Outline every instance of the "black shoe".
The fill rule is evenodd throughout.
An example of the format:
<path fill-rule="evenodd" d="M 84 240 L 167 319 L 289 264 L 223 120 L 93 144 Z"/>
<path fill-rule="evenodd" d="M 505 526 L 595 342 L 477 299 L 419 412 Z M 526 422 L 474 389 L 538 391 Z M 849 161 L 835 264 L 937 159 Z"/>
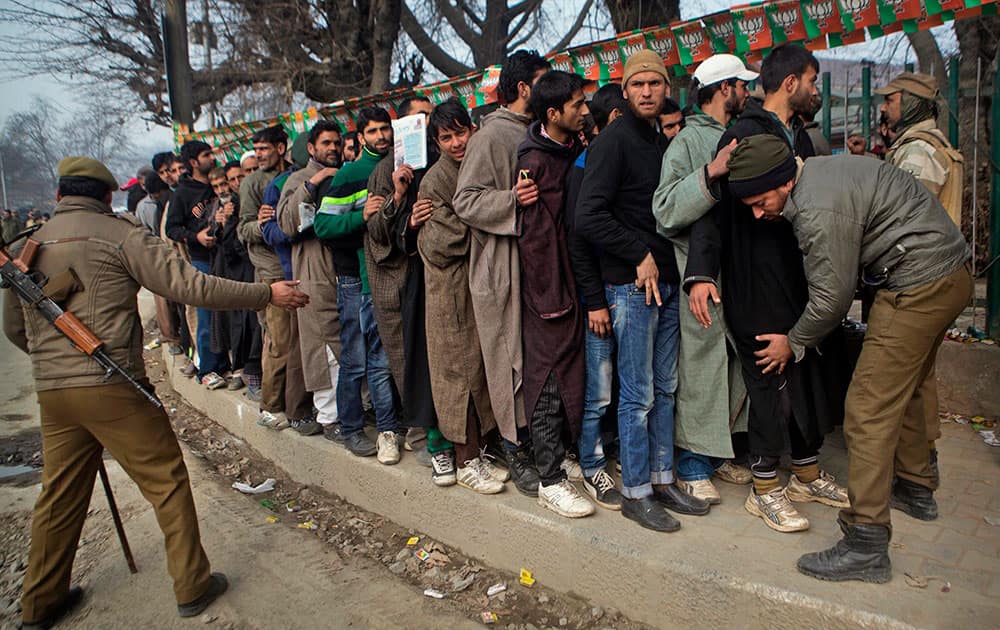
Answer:
<path fill-rule="evenodd" d="M 22 622 L 20 627 L 26 630 L 47 630 L 55 625 L 58 621 L 71 612 L 83 600 L 83 591 L 81 587 L 77 586 L 73 586 L 69 590 L 65 598 L 58 604 L 53 609 L 49 616 L 44 619 L 34 622 Z"/>
<path fill-rule="evenodd" d="M 228 589 L 228 582 L 225 575 L 221 573 L 212 573 L 210 585 L 203 594 L 191 602 L 178 605 L 178 612 L 180 616 L 185 618 L 199 615 L 213 602 Z"/>
<path fill-rule="evenodd" d="M 323 426 L 320 424 L 312 417 L 308 417 L 301 420 L 291 420 L 290 425 L 295 431 L 304 436 L 309 436 L 316 435 L 323 432 Z"/>
<path fill-rule="evenodd" d="M 909 515 L 914 518 L 925 521 L 935 520 L 938 516 L 938 508 L 931 489 L 916 483 L 900 478 L 896 478 L 893 485 L 890 501 L 890 506 Z"/>
<path fill-rule="evenodd" d="M 377 451 L 376 445 L 366 434 L 363 429 L 350 435 L 345 436 L 344 443 L 347 449 L 355 455 L 363 457 L 367 457 L 375 455 Z"/>
<path fill-rule="evenodd" d="M 339 422 L 335 422 L 335 423 L 328 425 L 323 428 L 324 437 L 328 440 L 340 444 L 345 444 L 345 439 L 341 432 L 341 427 Z"/>
<path fill-rule="evenodd" d="M 654 500 L 650 495 L 639 499 L 633 499 L 623 498 L 622 507 L 622 514 L 627 518 L 636 522 L 644 528 L 661 532 L 673 532 L 679 530 L 681 526 L 680 522 L 667 512 L 658 501 Z"/>
<path fill-rule="evenodd" d="M 891 563 L 888 553 L 890 534 L 889 527 L 870 524 L 857 524 L 849 526 L 839 521 L 844 537 L 833 547 L 823 551 L 805 554 L 798 559 L 797 568 L 801 573 L 821 580 L 836 581 L 858 580 L 873 583 L 885 583 L 891 580 L 892 574 Z"/>
<path fill-rule="evenodd" d="M 520 449 L 516 451 L 505 450 L 505 455 L 511 477 L 517 490 L 526 496 L 537 497 L 540 480 L 538 472 L 528 449 Z"/>
<path fill-rule="evenodd" d="M 620 491 L 616 488 L 612 477 L 604 470 L 599 470 L 596 474 L 591 477 L 584 477 L 583 484 L 585 489 L 599 506 L 611 510 L 621 510 L 624 498 Z"/>
<path fill-rule="evenodd" d="M 666 508 L 679 514 L 692 515 L 704 515 L 709 513 L 710 509 L 710 505 L 708 502 L 688 494 L 679 488 L 674 482 L 665 486 L 658 487 L 654 485 L 653 498 Z"/>

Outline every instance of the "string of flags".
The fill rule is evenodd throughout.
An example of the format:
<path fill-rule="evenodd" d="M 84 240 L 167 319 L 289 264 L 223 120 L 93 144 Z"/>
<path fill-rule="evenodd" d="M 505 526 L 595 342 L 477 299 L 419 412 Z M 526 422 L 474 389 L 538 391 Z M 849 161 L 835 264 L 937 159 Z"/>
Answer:
<path fill-rule="evenodd" d="M 771 48 L 790 42 L 797 42 L 814 51 L 854 44 L 900 32 L 911 33 L 929 29 L 950 21 L 985 15 L 997 15 L 997 0 L 765 0 L 685 21 L 623 33 L 612 38 L 549 54 L 547 58 L 555 69 L 576 73 L 595 82 L 596 87 L 621 78 L 625 59 L 644 47 L 656 51 L 676 76 L 687 74 L 699 63 L 713 54 L 732 52 L 748 63 L 760 62 Z M 277 124 L 281 125 L 292 139 L 305 132 L 319 119 L 334 119 L 346 130 L 356 130 L 356 113 L 365 106 L 380 106 L 395 114 L 396 105 L 409 95 L 422 95 L 436 105 L 454 96 L 470 109 L 495 103 L 500 64 L 432 84 L 342 100 L 326 106 L 282 114 L 275 117 L 193 133 L 175 122 L 174 135 L 176 145 L 195 139 L 207 142 L 226 160 L 236 159 L 252 146 L 250 138 L 256 131 Z"/>

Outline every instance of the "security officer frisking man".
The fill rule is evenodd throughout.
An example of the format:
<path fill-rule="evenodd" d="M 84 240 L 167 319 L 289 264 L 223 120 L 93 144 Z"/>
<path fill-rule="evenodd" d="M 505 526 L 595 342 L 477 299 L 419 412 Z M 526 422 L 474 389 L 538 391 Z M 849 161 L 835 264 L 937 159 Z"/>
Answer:
<path fill-rule="evenodd" d="M 107 448 L 151 503 L 165 538 L 168 571 L 172 577 L 180 616 L 197 616 L 228 587 L 224 574 L 213 573 L 202 545 L 188 472 L 167 415 L 117 375 L 106 381 L 104 370 L 88 356 L 78 351 L 30 305 L 24 305 L 8 288 L 3 299 L 3 330 L 10 341 L 30 355 L 40 409 L 44 462 L 41 492 L 34 509 L 30 552 L 21 601 L 23 628 L 49 628 L 83 598 L 80 587 L 70 588 L 71 570 L 103 450 Z M 68 157 L 59 162 L 57 204 L 53 218 L 32 236 L 41 246 L 30 267 L 47 279 L 44 292 L 65 310 L 73 313 L 103 341 L 108 355 L 141 382 L 146 382 L 142 352 L 142 328 L 136 298 L 141 286 L 172 301 L 210 309 L 263 309 L 267 303 L 292 310 L 306 305 L 310 298 L 296 288 L 297 282 L 279 282 L 269 285 L 232 281 L 199 273 L 164 242 L 151 236 L 132 215 L 114 215 L 109 204 L 118 182 L 102 163 L 86 157 Z"/>

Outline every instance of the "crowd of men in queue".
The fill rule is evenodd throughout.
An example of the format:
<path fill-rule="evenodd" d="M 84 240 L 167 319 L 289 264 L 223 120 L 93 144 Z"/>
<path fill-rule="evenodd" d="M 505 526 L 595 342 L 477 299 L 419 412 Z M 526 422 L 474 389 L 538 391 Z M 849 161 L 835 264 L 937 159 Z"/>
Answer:
<path fill-rule="evenodd" d="M 749 486 L 745 509 L 779 532 L 802 531 L 810 525 L 793 504 L 810 500 L 842 509 L 843 545 L 800 561 L 801 571 L 828 579 L 888 580 L 888 503 L 918 518 L 935 518 L 937 417 L 933 365 L 936 348 L 967 287 L 958 281 L 933 323 L 915 324 L 908 362 L 891 369 L 880 364 L 880 381 L 892 380 L 892 405 L 871 381 L 874 360 L 862 353 L 854 379 L 840 328 L 861 274 L 875 300 L 866 345 L 892 344 L 901 334 L 885 322 L 883 293 L 963 274 L 964 242 L 954 225 L 938 221 L 950 162 L 939 155 L 947 143 L 934 126 L 936 89 L 930 77 L 906 73 L 883 89 L 890 161 L 911 175 L 880 162 L 847 164 L 851 157 L 822 158 L 813 118 L 819 64 L 804 47 L 775 47 L 755 73 L 732 55 L 714 55 L 696 69 L 686 112 L 670 99 L 670 77 L 656 53 L 641 50 L 626 61 L 622 83 L 603 86 L 587 102 L 583 78 L 555 70 L 535 52 L 516 51 L 503 66 L 497 91 L 503 105 L 476 124 L 454 98 L 435 107 L 419 95 L 400 103 L 398 115 L 426 115 L 432 159 L 427 169 L 394 164 L 392 116 L 379 107 L 361 109 L 352 137 L 331 121 L 320 121 L 292 144 L 279 126 L 254 134 L 254 151 L 219 168 L 210 145 L 196 140 L 154 158 L 135 214 L 150 231 L 176 245 L 199 271 L 245 282 L 298 281 L 311 302 L 295 313 L 269 305 L 263 312 L 192 309 L 157 297 L 159 333 L 174 355 L 198 354 L 182 368 L 209 388 L 247 388 L 246 396 L 260 404 L 260 426 L 323 436 L 384 464 L 398 463 L 402 447 L 431 469 L 433 483 L 498 494 L 510 479 L 517 490 L 564 517 L 587 517 L 598 504 L 655 531 L 676 531 L 681 523 L 670 514 L 706 515 L 721 499 L 712 479 Z M 843 227 L 781 215 L 807 189 L 815 207 L 896 212 L 871 194 L 887 194 L 940 237 L 931 248 L 894 241 L 876 253 L 858 231 L 868 224 L 857 216 L 845 245 L 823 237 Z M 852 459 L 847 490 L 818 466 L 824 435 L 843 422 Z M 777 470 L 783 454 L 792 457 L 787 483 Z M 749 98 L 753 80 L 762 88 L 762 99 Z M 377 428 L 375 441 L 364 430 L 366 419 Z"/>

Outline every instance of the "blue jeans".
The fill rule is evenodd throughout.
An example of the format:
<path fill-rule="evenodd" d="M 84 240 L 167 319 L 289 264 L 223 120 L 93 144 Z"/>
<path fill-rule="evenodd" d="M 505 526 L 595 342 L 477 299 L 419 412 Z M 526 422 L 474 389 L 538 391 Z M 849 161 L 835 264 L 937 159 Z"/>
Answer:
<path fill-rule="evenodd" d="M 603 448 L 601 429 L 601 420 L 611 400 L 613 373 L 612 361 L 615 347 L 615 340 L 613 336 L 602 338 L 592 332 L 588 327 L 586 333 L 585 348 L 586 373 L 584 402 L 580 436 L 578 442 L 580 462 L 586 477 L 590 477 L 606 467 L 606 460 Z"/>
<path fill-rule="evenodd" d="M 714 473 L 715 469 L 719 467 L 725 460 L 723 459 L 700 454 L 678 447 L 676 461 L 676 472 L 679 479 L 687 481 L 702 480 L 710 479 Z"/>
<path fill-rule="evenodd" d="M 372 302 L 370 295 L 363 295 L 361 281 L 358 277 L 338 276 L 338 307 L 340 323 L 341 354 L 339 376 L 337 383 L 337 406 L 343 435 L 348 436 L 363 430 L 364 426 L 362 399 L 362 380 L 367 376 L 368 385 L 376 415 L 376 425 L 379 432 L 394 431 L 399 427 L 394 407 L 393 387 L 387 356 L 378 333 Z"/>
<path fill-rule="evenodd" d="M 230 361 L 227 353 L 217 353 L 211 351 L 211 334 L 210 330 L 212 311 L 204 308 L 196 308 L 196 332 L 195 343 L 199 359 L 197 377 L 199 379 L 211 372 L 221 375 L 230 369 Z M 191 260 L 192 265 L 200 272 L 206 274 L 210 273 L 210 263 L 206 261 Z"/>
<path fill-rule="evenodd" d="M 634 499 L 652 495 L 652 484 L 668 484 L 674 481 L 673 469 L 674 396 L 677 385 L 677 360 L 679 341 L 678 286 L 660 282 L 659 289 L 663 305 L 645 305 L 645 292 L 636 288 L 634 283 L 606 286 L 606 296 L 610 309 L 618 353 L 618 371 L 620 386 L 618 420 L 623 486 L 623 496 Z"/>

